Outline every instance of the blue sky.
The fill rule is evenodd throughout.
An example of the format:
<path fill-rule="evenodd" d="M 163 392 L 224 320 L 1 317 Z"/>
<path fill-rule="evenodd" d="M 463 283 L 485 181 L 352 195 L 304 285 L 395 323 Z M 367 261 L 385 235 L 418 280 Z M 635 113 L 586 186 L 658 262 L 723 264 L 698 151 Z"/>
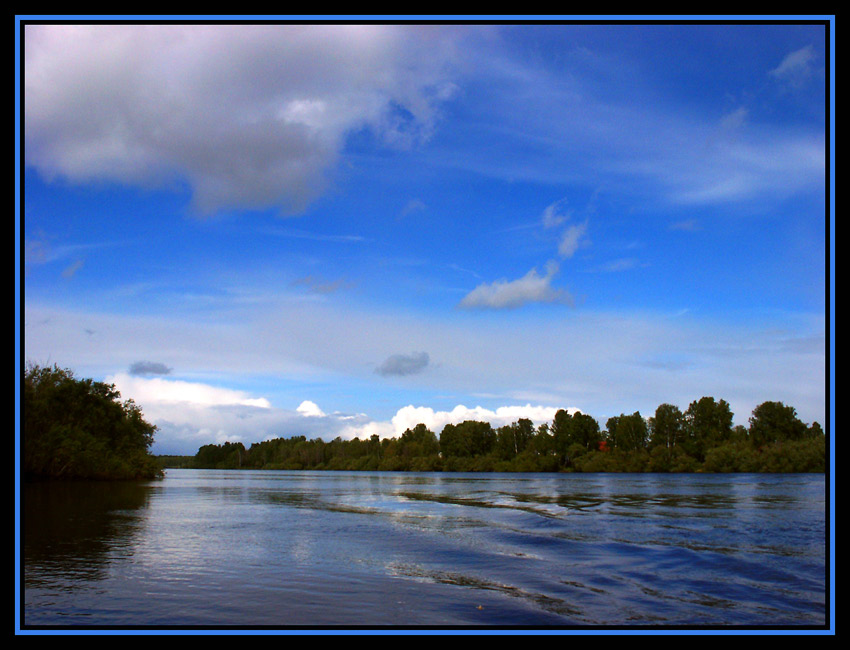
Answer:
<path fill-rule="evenodd" d="M 24 358 L 116 384 L 159 428 L 154 453 L 193 453 L 204 443 L 277 437 L 396 436 L 421 420 L 438 432 L 445 423 L 475 418 L 502 424 L 524 417 L 547 422 L 558 408 L 577 408 L 599 419 L 639 410 L 647 418 L 661 402 L 686 407 L 704 394 L 727 400 L 741 425 L 758 403 L 773 399 L 794 406 L 804 422 L 826 421 L 826 268 L 827 43 L 824 25 L 738 25 L 134 26 L 89 26 L 26 26 L 24 45 L 24 187 L 22 211 Z"/>

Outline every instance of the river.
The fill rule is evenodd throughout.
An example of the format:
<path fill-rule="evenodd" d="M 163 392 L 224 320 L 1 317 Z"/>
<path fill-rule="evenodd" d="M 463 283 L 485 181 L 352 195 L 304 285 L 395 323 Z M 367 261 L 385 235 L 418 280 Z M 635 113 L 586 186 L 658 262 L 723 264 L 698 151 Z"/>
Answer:
<path fill-rule="evenodd" d="M 494 474 L 169 470 L 163 480 L 134 484 L 35 484 L 23 486 L 21 606 L 24 626 L 220 626 L 231 628 L 254 626 L 321 628 L 340 626 L 591 628 L 613 626 L 823 626 L 827 623 L 825 481 L 823 475 L 689 474 Z"/>

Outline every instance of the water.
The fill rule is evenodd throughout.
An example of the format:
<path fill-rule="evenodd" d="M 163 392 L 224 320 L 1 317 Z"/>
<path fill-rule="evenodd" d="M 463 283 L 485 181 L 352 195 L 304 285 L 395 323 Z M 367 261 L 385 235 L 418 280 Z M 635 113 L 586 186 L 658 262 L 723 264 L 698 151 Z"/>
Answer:
<path fill-rule="evenodd" d="M 631 626 L 826 625 L 825 484 L 823 475 L 483 474 L 168 470 L 164 480 L 141 484 L 43 484 L 26 486 L 22 506 L 23 608 L 25 625 L 164 626 Z"/>

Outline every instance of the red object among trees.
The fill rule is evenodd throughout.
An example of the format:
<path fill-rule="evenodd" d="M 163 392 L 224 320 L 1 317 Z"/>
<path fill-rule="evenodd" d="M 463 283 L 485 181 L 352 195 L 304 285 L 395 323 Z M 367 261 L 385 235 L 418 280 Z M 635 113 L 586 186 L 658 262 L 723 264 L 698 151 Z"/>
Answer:
<path fill-rule="evenodd" d="M 604 440 L 599 442 L 598 446 L 598 450 L 604 452 L 610 451 L 609 450 L 607 442 L 607 441 Z"/>

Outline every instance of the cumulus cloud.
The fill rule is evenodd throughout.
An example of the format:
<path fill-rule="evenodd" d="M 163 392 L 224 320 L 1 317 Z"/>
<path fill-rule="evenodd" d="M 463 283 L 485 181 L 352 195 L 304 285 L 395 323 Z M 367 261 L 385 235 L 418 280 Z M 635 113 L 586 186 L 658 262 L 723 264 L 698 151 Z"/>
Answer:
<path fill-rule="evenodd" d="M 146 378 L 119 373 L 107 378 L 107 383 L 114 383 L 124 398 L 131 397 L 139 404 L 184 403 L 208 406 L 237 405 L 261 408 L 270 408 L 270 404 L 266 398 L 254 398 L 241 391 L 217 387 L 202 383 L 156 378 Z"/>
<path fill-rule="evenodd" d="M 138 361 L 131 364 L 129 371 L 131 375 L 143 376 L 152 374 L 157 375 L 166 375 L 171 373 L 172 369 L 164 364 L 159 362 L 143 361 Z"/>
<path fill-rule="evenodd" d="M 384 376 L 405 376 L 420 373 L 429 365 L 430 358 L 427 352 L 414 352 L 408 355 L 400 354 L 392 355 L 385 360 L 374 372 Z"/>
<path fill-rule="evenodd" d="M 555 407 L 526 404 L 527 405 L 504 406 L 492 410 L 478 406 L 471 408 L 459 404 L 450 411 L 436 411 L 429 407 L 409 405 L 399 409 L 389 422 L 372 421 L 348 427 L 345 432 L 347 438 L 357 437 L 366 438 L 374 434 L 384 437 L 400 437 L 407 429 L 411 429 L 421 423 L 438 435 L 447 424 L 457 424 L 469 420 L 488 422 L 496 428 L 510 424 L 524 418 L 531 420 L 536 425 L 551 422 L 559 408 Z M 571 413 L 576 413 L 579 409 L 571 407 L 564 409 Z"/>
<path fill-rule="evenodd" d="M 551 261 L 547 264 L 545 276 L 539 275 L 536 269 L 532 269 L 523 277 L 514 281 L 500 280 L 479 285 L 461 300 L 460 306 L 466 308 L 489 308 L 494 309 L 515 308 L 534 302 L 573 304 L 572 296 L 565 290 L 552 288 L 551 283 L 558 271 L 558 263 Z"/>
<path fill-rule="evenodd" d="M 141 377 L 119 373 L 106 377 L 107 383 L 114 384 L 121 394 L 122 399 L 133 399 L 140 407 L 146 420 L 158 427 L 152 452 L 167 454 L 195 454 L 201 445 L 240 441 L 247 446 L 267 438 L 300 435 L 319 434 L 308 425 L 313 419 L 304 417 L 302 412 L 273 408 L 267 399 L 254 397 L 244 392 L 201 383 L 158 378 Z"/>
<path fill-rule="evenodd" d="M 124 399 L 132 398 L 142 409 L 145 419 L 158 426 L 155 453 L 194 454 L 201 445 L 240 441 L 247 446 L 266 439 L 304 435 L 309 439 L 321 438 L 327 441 L 337 437 L 365 439 L 377 434 L 381 438 L 399 437 L 408 429 L 422 423 L 439 435 L 446 424 L 455 424 L 468 420 L 485 421 L 496 427 L 510 424 L 522 418 L 530 419 L 536 425 L 551 421 L 559 408 L 532 404 L 499 407 L 494 409 L 458 405 L 450 411 L 441 411 L 426 407 L 409 405 L 399 409 L 389 421 L 374 419 L 365 414 L 326 413 L 313 401 L 305 400 L 294 410 L 273 407 L 266 399 L 252 397 L 244 392 L 212 386 L 204 383 L 139 377 L 119 373 L 106 378 L 107 383 L 115 384 Z M 567 408 L 572 414 L 579 409 Z"/>
<path fill-rule="evenodd" d="M 318 406 L 317 404 L 308 400 L 304 400 L 299 406 L 296 411 L 305 417 L 325 417 L 326 415 Z"/>
<path fill-rule="evenodd" d="M 103 180 L 136 185 L 178 181 L 190 184 L 196 208 L 204 212 L 233 207 L 250 208 L 276 207 L 291 212 L 302 210 L 325 189 L 348 133 L 367 128 L 391 146 L 410 146 L 429 137 L 438 121 L 440 104 L 450 98 L 456 88 L 449 77 L 456 51 L 454 30 L 426 26 L 336 25 L 27 25 L 25 33 L 25 132 L 26 162 L 46 175 L 76 182 Z"/>

